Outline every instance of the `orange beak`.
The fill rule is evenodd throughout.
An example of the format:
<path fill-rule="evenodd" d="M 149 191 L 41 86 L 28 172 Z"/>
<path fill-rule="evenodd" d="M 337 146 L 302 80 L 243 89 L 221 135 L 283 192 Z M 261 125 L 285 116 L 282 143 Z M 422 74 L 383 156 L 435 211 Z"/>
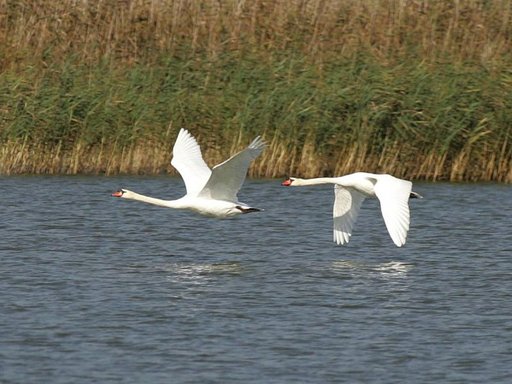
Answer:
<path fill-rule="evenodd" d="M 291 179 L 287 179 L 280 184 L 283 186 L 290 186 L 292 184 L 292 180 Z"/>
<path fill-rule="evenodd" d="M 122 197 L 123 193 L 122 191 L 117 191 L 113 193 L 112 192 L 111 196 L 116 197 Z"/>

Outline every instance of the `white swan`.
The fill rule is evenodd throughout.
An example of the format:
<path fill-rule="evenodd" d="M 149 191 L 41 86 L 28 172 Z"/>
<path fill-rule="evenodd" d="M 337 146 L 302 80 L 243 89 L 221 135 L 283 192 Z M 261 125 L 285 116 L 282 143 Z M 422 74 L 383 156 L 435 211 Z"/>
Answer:
<path fill-rule="evenodd" d="M 115 192 L 111 196 L 136 200 L 165 207 L 179 209 L 188 209 L 203 215 L 220 218 L 225 218 L 247 213 L 260 211 L 262 210 L 237 201 L 237 194 L 244 182 L 250 162 L 260 154 L 265 146 L 263 140 L 258 136 L 248 147 L 212 169 L 207 166 L 202 157 L 200 148 L 194 137 L 186 130 L 182 128 L 179 133 L 173 148 L 173 157 L 171 163 L 181 175 L 184 181 L 187 192 L 185 196 L 176 200 L 164 200 L 146 196 L 124 189 Z"/>
<path fill-rule="evenodd" d="M 387 174 L 377 174 L 359 172 L 339 177 L 330 177 L 307 179 L 294 178 L 290 177 L 281 184 L 285 186 L 302 186 L 324 184 L 328 183 L 335 184 L 335 200 L 333 208 L 333 240 L 338 244 L 348 243 L 362 203 L 366 197 L 377 197 L 380 202 L 382 214 L 388 231 L 394 243 L 399 247 L 405 244 L 410 221 L 410 216 L 408 202 L 408 198 L 422 198 L 419 194 L 411 191 L 412 185 L 411 181 L 402 180 Z"/>

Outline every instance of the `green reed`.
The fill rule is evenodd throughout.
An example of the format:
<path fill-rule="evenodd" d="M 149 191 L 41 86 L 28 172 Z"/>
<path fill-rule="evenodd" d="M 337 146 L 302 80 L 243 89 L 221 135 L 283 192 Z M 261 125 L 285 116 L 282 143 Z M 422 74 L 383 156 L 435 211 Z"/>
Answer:
<path fill-rule="evenodd" d="M 154 173 L 175 172 L 169 164 L 174 139 L 180 127 L 189 128 L 201 143 L 206 161 L 212 165 L 247 145 L 253 137 L 261 133 L 270 146 L 250 169 L 253 176 L 276 177 L 291 174 L 307 176 L 340 174 L 360 170 L 390 172 L 403 177 L 433 180 L 483 180 L 512 181 L 512 146 L 510 142 L 512 126 L 512 74 L 510 70 L 511 3 L 507 1 L 476 2 L 472 1 L 437 2 L 363 1 L 340 0 L 287 2 L 258 0 L 254 2 L 222 1 L 218 2 L 140 1 L 126 3 L 21 1 L 7 5 L 0 14 L 0 135 L 0 173 Z"/>

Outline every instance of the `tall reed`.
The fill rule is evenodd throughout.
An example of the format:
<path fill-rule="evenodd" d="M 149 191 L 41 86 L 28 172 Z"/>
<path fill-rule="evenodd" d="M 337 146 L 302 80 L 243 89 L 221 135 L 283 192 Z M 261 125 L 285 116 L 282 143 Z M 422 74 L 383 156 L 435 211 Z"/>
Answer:
<path fill-rule="evenodd" d="M 253 176 L 275 177 L 293 173 L 307 176 L 340 174 L 358 170 L 389 172 L 405 177 L 433 180 L 491 180 L 512 182 L 512 109 L 511 40 L 512 36 L 511 1 L 456 0 L 452 1 L 348 0 L 257 0 L 249 2 L 238 0 L 132 0 L 113 2 L 82 0 L 0 2 L 0 173 L 173 173 L 169 163 L 174 137 L 181 126 L 187 127 L 198 137 L 208 163 L 218 162 L 246 145 L 256 134 L 262 134 L 270 146 L 250 169 Z"/>
<path fill-rule="evenodd" d="M 82 63 L 95 64 L 103 60 L 115 63 L 153 63 L 162 55 L 195 57 L 197 53 L 203 53 L 211 59 L 229 52 L 241 55 L 246 52 L 262 51 L 269 59 L 291 48 L 320 65 L 334 58 L 355 56 L 360 52 L 368 52 L 384 62 L 403 55 L 412 55 L 431 62 L 447 59 L 461 63 L 470 60 L 491 67 L 510 54 L 512 6 L 510 0 L 429 0 L 233 0 L 122 0 L 118 1 L 66 0 L 0 0 L 0 40 L 2 44 L 2 68 L 22 66 L 31 61 L 38 66 L 72 56 Z"/>

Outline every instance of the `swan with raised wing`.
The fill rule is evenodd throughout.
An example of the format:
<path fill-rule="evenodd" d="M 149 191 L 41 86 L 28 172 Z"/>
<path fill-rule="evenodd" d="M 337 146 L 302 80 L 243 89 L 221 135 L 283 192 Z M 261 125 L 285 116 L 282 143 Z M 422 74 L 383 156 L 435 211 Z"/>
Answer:
<path fill-rule="evenodd" d="M 383 218 L 389 234 L 396 246 L 400 247 L 405 244 L 410 222 L 410 215 L 408 202 L 409 198 L 421 198 L 422 196 L 412 190 L 412 183 L 387 174 L 376 174 L 361 172 L 351 174 L 339 177 L 328 177 L 305 179 L 291 177 L 282 182 L 282 186 L 301 186 L 325 184 L 334 184 L 335 198 L 333 209 L 333 241 L 340 245 L 348 243 L 352 234 L 352 230 L 358 216 L 361 205 L 365 199 L 375 197 L 379 199 Z"/>
<path fill-rule="evenodd" d="M 196 140 L 187 130 L 182 128 L 179 132 L 173 148 L 173 157 L 171 163 L 181 175 L 185 184 L 187 193 L 181 198 L 174 200 L 165 200 L 139 194 L 126 189 L 120 189 L 111 196 L 140 201 L 169 208 L 190 210 L 206 216 L 221 218 L 226 218 L 262 210 L 238 201 L 237 194 L 244 182 L 250 163 L 265 149 L 265 144 L 259 136 L 252 141 L 248 147 L 222 163 L 210 169 L 203 159 L 200 148 Z"/>

